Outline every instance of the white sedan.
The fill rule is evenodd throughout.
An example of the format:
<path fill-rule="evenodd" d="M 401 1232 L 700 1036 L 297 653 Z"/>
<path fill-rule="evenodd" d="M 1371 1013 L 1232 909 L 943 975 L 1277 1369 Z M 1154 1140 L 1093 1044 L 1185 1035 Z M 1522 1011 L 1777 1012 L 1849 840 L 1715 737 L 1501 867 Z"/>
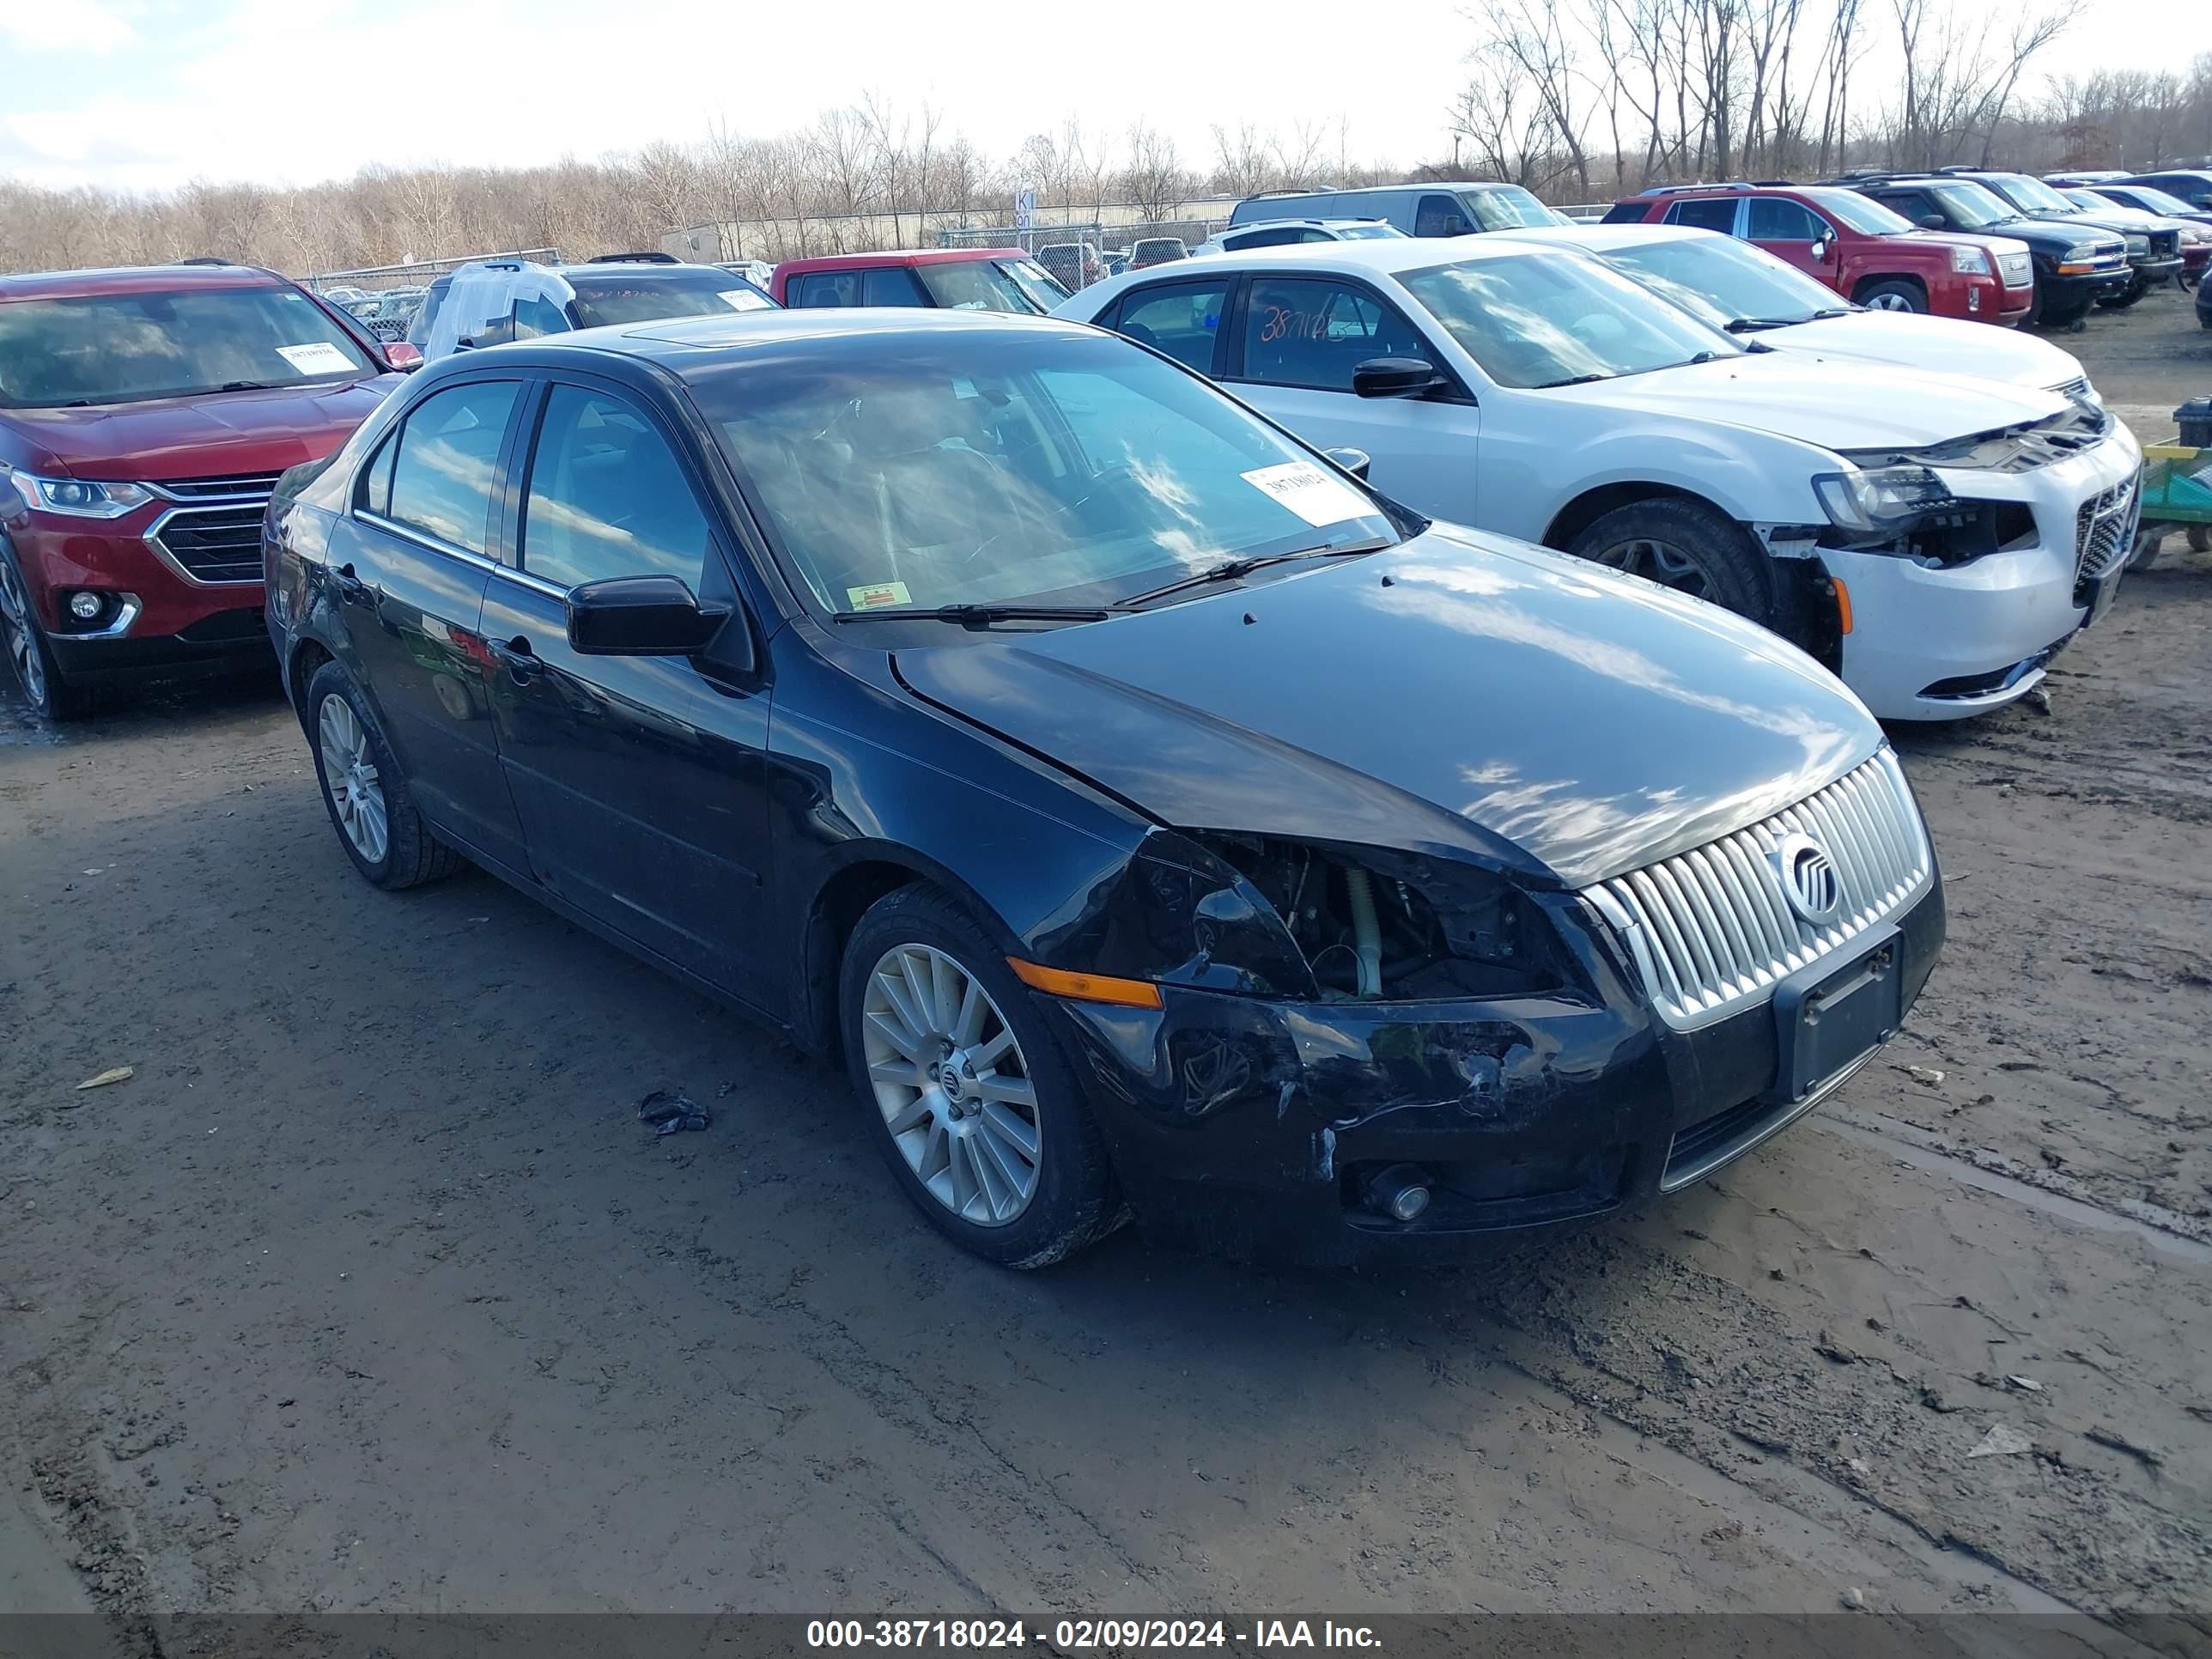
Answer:
<path fill-rule="evenodd" d="M 2097 396 L 2079 360 L 2036 335 L 1988 324 L 1855 305 L 1782 259 L 1731 235 L 1675 225 L 1625 223 L 1504 233 L 1515 240 L 1577 248 L 1595 255 L 1640 283 L 1735 335 L 1753 337 L 1778 349 L 1847 362 L 1876 363 L 1999 380 L 2083 399 Z"/>
<path fill-rule="evenodd" d="M 1712 325 L 1577 248 L 1496 234 L 1443 242 L 1415 239 L 1321 244 L 1240 254 L 1132 274 L 1085 290 L 1054 314 L 1111 327 L 1208 375 L 1316 447 L 1365 451 L 1374 483 L 1422 513 L 1543 544 L 1713 600 L 1780 632 L 1832 668 L 1884 719 L 1952 720 L 2008 704 L 2039 683 L 2050 659 L 2109 602 L 2132 544 L 2141 452 L 2125 429 L 2094 404 L 2036 387 L 1788 351 Z"/>

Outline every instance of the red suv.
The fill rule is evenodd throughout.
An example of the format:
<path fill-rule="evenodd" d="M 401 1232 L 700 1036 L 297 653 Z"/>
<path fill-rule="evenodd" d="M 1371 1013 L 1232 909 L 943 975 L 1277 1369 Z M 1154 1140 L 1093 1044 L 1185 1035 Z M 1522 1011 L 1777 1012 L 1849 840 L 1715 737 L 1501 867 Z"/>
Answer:
<path fill-rule="evenodd" d="M 1929 233 L 1883 205 L 1847 188 L 1771 184 L 1658 186 L 1620 201 L 1605 215 L 1605 222 L 1662 222 L 1712 230 L 1744 239 L 1803 270 L 1842 295 L 1875 308 L 1914 312 L 2012 325 L 2027 317 L 2034 295 L 2034 276 L 2030 252 L 2025 243 L 2001 236 Z"/>
<path fill-rule="evenodd" d="M 931 307 L 1042 314 L 1069 297 L 1068 291 L 1022 249 L 1004 247 L 893 251 L 824 256 L 787 261 L 775 267 L 769 285 L 773 299 L 791 308 L 872 307 Z"/>
<path fill-rule="evenodd" d="M 195 262 L 173 266 L 0 276 L 0 641 L 32 702 L 55 718 L 83 713 L 93 686 L 144 672 L 208 668 L 265 657 L 261 555 L 262 514 L 279 472 L 333 451 L 398 381 L 393 371 L 411 347 L 380 347 L 366 331 L 281 276 L 257 268 Z"/>

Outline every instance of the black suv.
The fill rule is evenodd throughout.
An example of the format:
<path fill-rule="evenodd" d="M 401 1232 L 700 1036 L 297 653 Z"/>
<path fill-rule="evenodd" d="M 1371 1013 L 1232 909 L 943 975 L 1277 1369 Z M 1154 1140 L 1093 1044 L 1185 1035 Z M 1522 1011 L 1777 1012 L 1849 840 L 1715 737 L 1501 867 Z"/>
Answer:
<path fill-rule="evenodd" d="M 2133 303 L 2152 287 L 2179 276 L 2183 267 L 2179 222 L 2163 220 L 2147 225 L 2135 213 L 2114 204 L 2110 216 L 2080 206 L 2040 179 L 2014 172 L 1956 166 L 1942 169 L 1942 176 L 1972 179 L 2022 214 L 2063 222 L 2072 222 L 2123 238 L 2133 279 L 2119 295 L 2100 297 L 2098 303 L 2121 307 Z"/>
<path fill-rule="evenodd" d="M 2124 237 L 2069 219 L 2026 216 L 1978 180 L 1954 175 L 1854 173 L 1828 182 L 1860 191 L 1925 228 L 2008 236 L 2025 243 L 2030 250 L 2035 275 L 2035 297 L 2027 321 L 2050 326 L 2078 326 L 2094 302 L 2123 295 L 2133 281 Z"/>

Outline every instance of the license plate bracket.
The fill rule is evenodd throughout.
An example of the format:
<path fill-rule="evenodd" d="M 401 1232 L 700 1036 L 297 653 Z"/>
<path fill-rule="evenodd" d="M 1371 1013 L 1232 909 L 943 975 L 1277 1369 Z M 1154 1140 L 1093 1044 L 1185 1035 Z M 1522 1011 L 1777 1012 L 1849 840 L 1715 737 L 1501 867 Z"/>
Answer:
<path fill-rule="evenodd" d="M 1778 1070 L 1771 1097 L 1782 1103 L 1802 1100 L 1840 1076 L 1900 1029 L 1903 1012 L 1901 934 L 1893 924 L 1856 942 L 1847 962 L 1815 963 L 1780 982 L 1772 1002 L 1778 1040 Z"/>

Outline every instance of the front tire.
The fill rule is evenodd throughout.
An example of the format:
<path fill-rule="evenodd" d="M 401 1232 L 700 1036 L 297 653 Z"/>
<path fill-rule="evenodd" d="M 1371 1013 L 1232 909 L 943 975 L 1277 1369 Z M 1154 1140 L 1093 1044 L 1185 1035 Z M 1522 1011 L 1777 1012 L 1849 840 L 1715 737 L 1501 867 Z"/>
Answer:
<path fill-rule="evenodd" d="M 304 702 L 305 721 L 325 805 L 342 846 L 359 872 L 374 885 L 391 891 L 404 889 L 452 873 L 463 861 L 459 854 L 435 838 L 418 813 L 407 780 L 359 689 L 339 663 L 328 660 L 311 678 Z"/>
<path fill-rule="evenodd" d="M 872 1137 L 902 1190 L 939 1230 L 966 1250 L 1000 1267 L 1027 1270 L 1058 1262 L 1112 1231 L 1121 1210 L 1103 1141 L 1082 1101 L 1073 1070 L 1024 986 L 975 920 L 932 887 L 910 885 L 880 899 L 861 919 L 847 943 L 841 975 L 840 1015 L 848 1064 Z"/>
<path fill-rule="evenodd" d="M 2148 294 L 2149 285 L 2146 279 L 2136 277 L 2130 282 L 2130 285 L 2118 295 L 2100 298 L 2094 302 L 2099 307 L 2109 310 L 2122 310 L 2133 307 Z"/>
<path fill-rule="evenodd" d="M 4 656 L 33 710 L 58 722 L 82 718 L 91 712 L 94 700 L 90 689 L 71 684 L 64 678 L 47 642 L 26 585 L 15 562 L 13 550 L 0 542 L 0 656 Z"/>
<path fill-rule="evenodd" d="M 1917 283 L 1900 279 L 1888 279 L 1869 283 L 1860 289 L 1855 297 L 1858 303 L 1877 310 L 1926 313 L 1929 309 L 1927 295 Z"/>
<path fill-rule="evenodd" d="M 1797 620 L 1779 581 L 1774 562 L 1741 526 L 1702 501 L 1659 497 L 1617 508 L 1599 517 L 1571 542 L 1567 552 L 1714 602 L 1789 638 Z"/>

